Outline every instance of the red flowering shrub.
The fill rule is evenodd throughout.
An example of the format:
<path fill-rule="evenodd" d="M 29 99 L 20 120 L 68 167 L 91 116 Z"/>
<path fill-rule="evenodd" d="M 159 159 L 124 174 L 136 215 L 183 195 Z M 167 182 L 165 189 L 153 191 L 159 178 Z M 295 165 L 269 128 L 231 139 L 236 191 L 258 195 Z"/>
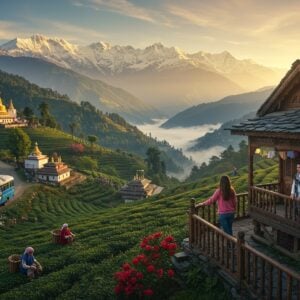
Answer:
<path fill-rule="evenodd" d="M 124 263 L 120 271 L 115 273 L 115 279 L 117 280 L 117 284 L 115 288 L 115 293 L 120 296 L 127 298 L 136 298 L 140 299 L 153 297 L 154 299 L 159 293 L 159 288 L 163 289 L 166 282 L 172 280 L 175 274 L 174 270 L 170 268 L 171 264 L 170 260 L 170 256 L 174 255 L 177 248 L 177 244 L 172 236 L 164 237 L 161 232 L 157 232 L 146 237 L 141 241 L 140 246 L 142 253 L 133 258 L 131 263 Z"/>
<path fill-rule="evenodd" d="M 84 145 L 80 143 L 73 143 L 71 146 L 72 151 L 76 154 L 82 154 L 84 151 Z"/>

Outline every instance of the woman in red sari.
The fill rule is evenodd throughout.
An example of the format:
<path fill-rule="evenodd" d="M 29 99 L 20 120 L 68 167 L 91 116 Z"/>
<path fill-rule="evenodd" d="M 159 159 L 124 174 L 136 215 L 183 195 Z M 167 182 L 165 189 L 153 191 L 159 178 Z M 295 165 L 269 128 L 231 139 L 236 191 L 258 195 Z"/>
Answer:
<path fill-rule="evenodd" d="M 64 223 L 66 224 L 63 224 L 61 229 L 60 240 L 61 244 L 65 244 L 72 243 L 74 240 L 75 236 L 76 235 L 72 233 L 68 226 L 68 224 Z"/>

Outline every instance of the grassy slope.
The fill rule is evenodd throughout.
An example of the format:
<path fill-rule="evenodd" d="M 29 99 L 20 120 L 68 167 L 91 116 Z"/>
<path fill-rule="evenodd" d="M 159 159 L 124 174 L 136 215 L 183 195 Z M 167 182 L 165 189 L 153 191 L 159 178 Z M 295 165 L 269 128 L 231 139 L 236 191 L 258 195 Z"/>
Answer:
<path fill-rule="evenodd" d="M 82 155 L 87 155 L 92 157 L 98 161 L 99 170 L 105 172 L 106 169 L 108 174 L 113 168 L 116 172 L 114 175 L 127 180 L 132 178 L 134 176 L 137 169 L 145 169 L 146 167 L 143 159 L 135 155 L 122 152 L 113 151 L 99 146 L 95 146 L 95 150 L 91 152 L 86 145 L 87 152 Z M 76 165 L 76 161 L 79 157 L 72 152 L 70 147 L 73 142 L 71 135 L 68 134 L 61 131 L 49 128 L 38 128 L 34 129 L 30 128 L 25 128 L 24 131 L 29 135 L 33 146 L 33 144 L 38 141 L 39 147 L 43 154 L 52 155 L 54 151 L 61 155 L 63 160 L 64 161 L 72 165 Z M 10 130 L 6 129 L 0 128 L 0 149 L 7 149 L 7 143 Z"/>
<path fill-rule="evenodd" d="M 85 186 L 79 187 L 83 192 L 73 191 L 67 192 L 48 187 L 34 187 L 35 196 L 31 197 L 28 193 L 21 199 L 17 200 L 15 204 L 6 208 L 6 214 L 13 216 L 23 214 L 28 216 L 28 221 L 0 231 L 0 299 L 23 299 L 26 295 L 28 299 L 114 299 L 113 290 L 114 283 L 113 274 L 124 261 L 130 260 L 137 251 L 139 241 L 144 235 L 159 230 L 173 234 L 179 243 L 187 234 L 187 218 L 186 211 L 189 205 L 189 199 L 196 196 L 198 200 L 207 198 L 215 188 L 220 174 L 194 183 L 186 184 L 155 198 L 137 202 L 132 204 L 124 204 L 114 208 L 102 209 L 92 204 L 89 197 L 83 196 L 85 192 L 92 191 L 92 187 Z M 13 253 L 21 253 L 28 244 L 36 248 L 36 256 L 45 267 L 45 271 L 43 276 L 31 282 L 19 274 L 9 274 L 7 268 L 7 257 Z M 67 221 L 78 237 L 76 242 L 71 247 L 63 247 L 51 244 L 49 231 L 59 226 Z M 259 182 L 267 182 L 276 181 L 277 175 L 277 165 L 270 161 L 260 162 L 256 167 L 256 177 Z M 233 183 L 238 192 L 245 191 L 247 184 L 247 173 L 245 168 L 241 176 L 233 178 Z M 98 201 L 109 198 L 108 194 L 104 195 L 95 190 L 94 197 L 98 197 Z"/>

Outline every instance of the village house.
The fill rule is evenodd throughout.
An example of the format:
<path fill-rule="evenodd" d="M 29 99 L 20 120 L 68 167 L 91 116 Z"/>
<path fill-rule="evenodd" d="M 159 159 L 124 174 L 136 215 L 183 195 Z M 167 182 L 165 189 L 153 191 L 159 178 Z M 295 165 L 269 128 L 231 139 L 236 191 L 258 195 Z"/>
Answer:
<path fill-rule="evenodd" d="M 125 202 L 130 202 L 134 200 L 138 200 L 147 198 L 147 197 L 155 195 L 160 193 L 163 189 L 163 187 L 158 186 L 154 184 L 152 184 L 150 180 L 145 178 L 144 175 L 144 170 L 137 170 L 136 174 L 133 179 L 133 180 L 129 182 L 121 188 L 120 193 Z"/>
<path fill-rule="evenodd" d="M 46 183 L 55 185 L 59 185 L 61 184 L 70 177 L 70 168 L 66 164 L 62 162 L 61 156 L 59 156 L 55 153 L 54 153 L 49 162 L 46 163 L 42 168 L 38 169 L 37 174 L 38 180 L 43 183 Z"/>

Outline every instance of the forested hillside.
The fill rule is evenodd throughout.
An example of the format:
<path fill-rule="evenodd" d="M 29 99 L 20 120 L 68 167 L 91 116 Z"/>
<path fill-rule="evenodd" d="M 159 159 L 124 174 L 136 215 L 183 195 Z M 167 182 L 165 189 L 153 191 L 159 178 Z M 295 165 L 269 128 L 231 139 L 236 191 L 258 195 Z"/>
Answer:
<path fill-rule="evenodd" d="M 195 140 L 195 144 L 188 150 L 194 151 L 203 150 L 207 149 L 211 147 L 220 146 L 227 148 L 230 144 L 236 149 L 242 140 L 246 141 L 248 137 L 237 135 L 232 135 L 228 129 L 234 124 L 237 124 L 247 120 L 255 116 L 255 112 L 252 112 L 245 115 L 242 118 L 238 118 L 231 121 L 225 122 L 220 128 L 215 130 L 212 132 L 207 133 L 203 136 Z"/>
<path fill-rule="evenodd" d="M 93 135 L 97 136 L 99 143 L 108 148 L 119 149 L 135 153 L 145 158 L 148 147 L 158 147 L 162 152 L 162 158 L 165 162 L 168 171 L 179 172 L 182 168 L 190 166 L 192 162 L 184 156 L 182 152 L 174 148 L 166 142 L 160 142 L 143 134 L 140 130 L 126 122 L 123 118 L 116 114 L 105 114 L 98 110 L 88 102 L 83 102 L 79 105 L 69 100 L 67 96 L 63 96 L 49 89 L 40 88 L 36 85 L 30 83 L 21 77 L 5 73 L 0 71 L 0 89 L 2 98 L 7 99 L 13 99 L 14 104 L 19 111 L 23 111 L 25 107 L 31 108 L 37 116 L 39 114 L 38 107 L 43 102 L 47 104 L 51 113 L 64 131 L 70 132 L 70 124 L 75 122 L 76 126 L 74 134 L 77 136 L 84 136 Z"/>

